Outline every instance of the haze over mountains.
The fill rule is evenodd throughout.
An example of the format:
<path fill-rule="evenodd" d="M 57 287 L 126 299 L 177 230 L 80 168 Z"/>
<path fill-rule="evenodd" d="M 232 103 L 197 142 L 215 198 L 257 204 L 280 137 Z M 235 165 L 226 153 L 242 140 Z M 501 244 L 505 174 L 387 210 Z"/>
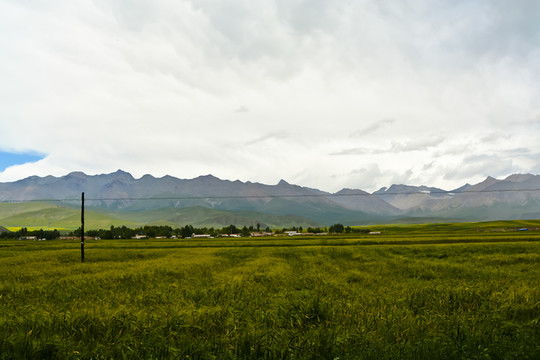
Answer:
<path fill-rule="evenodd" d="M 115 219 L 114 223 L 157 224 L 212 226 L 224 226 L 233 223 L 238 225 L 289 226 L 312 226 L 339 223 L 350 225 L 397 222 L 475 221 L 507 219 L 540 219 L 540 175 L 516 174 L 500 180 L 489 177 L 481 183 L 473 185 L 468 184 L 450 191 L 427 186 L 395 185 L 370 193 L 357 189 L 343 189 L 335 194 L 287 183 L 284 179 L 275 185 L 236 181 L 221 180 L 211 175 L 202 176 L 192 179 L 180 179 L 169 176 L 156 178 L 148 174 L 137 180 L 128 173 L 118 169 L 115 173 L 90 176 L 80 172 L 74 172 L 62 177 L 32 177 L 9 183 L 0 183 L 0 201 L 7 202 L 49 201 L 50 206 L 74 212 L 80 205 L 81 192 L 85 192 L 86 206 L 92 214 L 106 215 Z M 15 212 L 8 207 L 16 204 L 3 204 L 0 214 L 0 226 L 22 226 L 13 224 Z M 40 210 L 33 207 L 34 217 L 47 216 L 42 213 L 46 207 Z M 32 214 L 24 214 L 25 219 L 32 219 Z"/>

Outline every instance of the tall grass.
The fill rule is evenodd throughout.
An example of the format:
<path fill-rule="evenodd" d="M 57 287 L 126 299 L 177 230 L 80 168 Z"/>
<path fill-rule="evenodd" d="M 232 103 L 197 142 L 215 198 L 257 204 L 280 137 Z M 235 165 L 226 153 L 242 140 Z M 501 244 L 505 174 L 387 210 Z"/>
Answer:
<path fill-rule="evenodd" d="M 39 359 L 54 358 L 77 359 L 338 359 L 539 359 L 540 353 L 540 242 L 491 242 L 425 245 L 352 245 L 344 239 L 327 240 L 325 245 L 291 246 L 287 238 L 284 246 L 274 240 L 256 242 L 249 246 L 244 242 L 202 242 L 170 242 L 102 241 L 87 244 L 86 263 L 79 263 L 77 243 L 62 241 L 41 243 L 23 242 L 2 242 L 0 252 L 0 359 Z"/>

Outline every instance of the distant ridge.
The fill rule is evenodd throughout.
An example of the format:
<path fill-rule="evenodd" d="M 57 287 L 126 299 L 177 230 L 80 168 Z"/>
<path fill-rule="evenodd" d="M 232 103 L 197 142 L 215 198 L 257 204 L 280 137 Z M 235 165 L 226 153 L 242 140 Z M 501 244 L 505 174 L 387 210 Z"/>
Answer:
<path fill-rule="evenodd" d="M 0 201 L 17 200 L 21 201 L 58 200 L 57 206 L 66 208 L 77 207 L 81 192 L 85 193 L 87 207 L 96 213 L 105 214 L 116 222 L 126 218 L 139 224 L 187 221 L 225 226 L 235 218 L 252 223 L 262 222 L 276 226 L 293 223 L 300 225 L 330 225 L 336 223 L 355 225 L 409 220 L 413 222 L 423 218 L 431 218 L 466 221 L 540 218 L 540 180 L 540 176 L 529 174 L 513 174 L 501 180 L 490 177 L 475 185 L 466 184 L 452 191 L 446 191 L 435 187 L 395 184 L 381 189 L 371 194 L 359 189 L 343 189 L 335 193 L 330 193 L 289 183 L 282 179 L 275 185 L 266 185 L 260 183 L 222 180 L 210 174 L 191 179 L 181 179 L 168 175 L 158 178 L 148 174 L 136 180 L 129 172 L 119 170 L 110 174 L 88 175 L 81 172 L 73 172 L 61 177 L 47 176 L 43 177 L 33 176 L 14 182 L 0 183 Z M 174 213 L 175 209 L 181 210 L 184 214 L 180 217 L 168 216 Z M 11 226 L 2 219 L 0 215 L 0 225 Z"/>

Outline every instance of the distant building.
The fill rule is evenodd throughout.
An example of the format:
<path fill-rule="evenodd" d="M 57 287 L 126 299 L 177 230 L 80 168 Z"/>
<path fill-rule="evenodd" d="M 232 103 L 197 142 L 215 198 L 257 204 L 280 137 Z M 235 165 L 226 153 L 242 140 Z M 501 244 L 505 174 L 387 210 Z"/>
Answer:
<path fill-rule="evenodd" d="M 213 237 L 209 234 L 194 234 L 193 233 L 192 238 L 211 238 Z"/>

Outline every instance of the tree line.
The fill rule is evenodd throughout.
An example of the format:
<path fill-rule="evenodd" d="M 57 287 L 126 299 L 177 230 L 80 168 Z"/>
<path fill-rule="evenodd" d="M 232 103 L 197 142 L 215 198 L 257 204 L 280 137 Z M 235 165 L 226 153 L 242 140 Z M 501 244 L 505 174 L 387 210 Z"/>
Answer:
<path fill-rule="evenodd" d="M 50 240 L 57 239 L 62 235 L 57 229 L 51 230 L 42 230 L 44 229 L 36 230 L 28 230 L 25 226 L 17 231 L 8 231 L 0 232 L 0 238 L 17 239 L 23 239 L 34 238 L 38 240 Z"/>
<path fill-rule="evenodd" d="M 129 228 L 125 226 L 118 227 L 112 226 L 108 229 L 91 230 L 85 231 L 85 235 L 105 239 L 124 239 L 133 238 L 137 236 L 145 236 L 151 238 L 155 238 L 159 237 L 170 238 L 175 237 L 180 238 L 187 238 L 196 235 L 206 234 L 211 236 L 226 235 L 236 235 L 247 236 L 256 231 L 261 231 L 260 226 L 256 228 L 252 226 L 239 228 L 234 225 L 230 225 L 222 228 L 206 227 L 202 227 L 198 228 L 191 225 L 186 225 L 183 227 L 176 228 L 166 225 L 148 225 L 143 227 L 133 228 Z M 80 228 L 72 233 L 73 236 L 80 236 Z M 269 232 L 271 231 L 267 226 L 266 230 Z"/>
<path fill-rule="evenodd" d="M 108 229 L 89 230 L 85 231 L 85 236 L 103 239 L 127 239 L 134 238 L 138 236 L 145 236 L 149 238 L 157 238 L 161 237 L 166 238 L 187 238 L 197 235 L 201 235 L 205 234 L 213 237 L 227 235 L 237 235 L 245 237 L 249 236 L 253 233 L 280 234 L 289 231 L 295 231 L 299 233 L 304 233 L 303 227 L 297 227 L 283 228 L 279 230 L 273 230 L 268 227 L 262 229 L 260 225 L 238 227 L 232 224 L 221 228 L 207 227 L 193 227 L 192 225 L 176 228 L 166 225 L 150 225 L 134 228 L 130 228 L 126 226 L 112 226 Z M 26 228 L 21 229 L 13 232 L 7 231 L 0 233 L 0 238 L 22 239 L 35 238 L 40 240 L 44 239 L 47 240 L 58 239 L 63 235 L 57 230 L 33 230 L 31 231 Z M 370 229 L 345 227 L 341 224 L 334 224 L 329 227 L 309 227 L 306 229 L 307 233 L 315 234 L 328 233 L 368 233 Z M 81 228 L 68 233 L 67 236 L 81 237 Z"/>

